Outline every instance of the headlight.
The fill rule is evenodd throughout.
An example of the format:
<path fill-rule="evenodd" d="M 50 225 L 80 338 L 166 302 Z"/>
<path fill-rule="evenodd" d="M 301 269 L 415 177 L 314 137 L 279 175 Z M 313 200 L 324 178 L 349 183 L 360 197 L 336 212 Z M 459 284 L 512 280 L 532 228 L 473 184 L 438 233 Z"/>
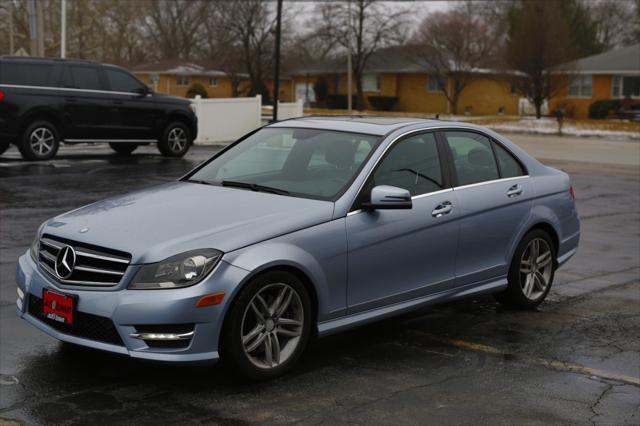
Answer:
<path fill-rule="evenodd" d="M 128 289 L 165 289 L 178 288 L 190 286 L 199 282 L 210 273 L 222 256 L 222 252 L 211 249 L 202 249 L 188 252 L 173 256 L 161 262 L 142 266 L 129 285 Z"/>
<path fill-rule="evenodd" d="M 39 226 L 34 238 L 30 247 L 30 254 L 32 259 L 36 262 L 38 261 L 39 249 L 39 245 L 41 233 L 43 229 L 47 222 L 48 221 L 45 221 Z"/>

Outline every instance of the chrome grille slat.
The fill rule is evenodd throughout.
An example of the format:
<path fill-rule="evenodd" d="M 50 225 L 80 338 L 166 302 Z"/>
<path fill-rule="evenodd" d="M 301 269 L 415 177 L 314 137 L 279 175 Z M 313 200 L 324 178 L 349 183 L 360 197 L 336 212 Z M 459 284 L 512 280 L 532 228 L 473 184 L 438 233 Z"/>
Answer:
<path fill-rule="evenodd" d="M 129 260 L 113 257 L 101 255 L 85 252 L 80 250 L 76 250 L 76 255 L 86 257 L 109 261 L 118 263 L 129 264 Z"/>
<path fill-rule="evenodd" d="M 87 267 L 83 266 L 76 266 L 75 269 L 76 270 L 95 273 L 111 275 L 116 275 L 120 276 L 124 275 L 124 272 L 110 270 L 104 269 Z"/>
<path fill-rule="evenodd" d="M 103 249 L 84 244 L 61 239 L 46 234 L 40 239 L 39 264 L 45 272 L 49 274 L 60 283 L 69 285 L 93 287 L 113 287 L 119 284 L 129 265 L 130 258 L 125 258 L 126 253 L 119 252 L 115 250 Z M 64 279 L 60 278 L 55 271 L 56 260 L 60 251 L 67 245 L 73 248 L 76 255 L 72 274 Z"/>

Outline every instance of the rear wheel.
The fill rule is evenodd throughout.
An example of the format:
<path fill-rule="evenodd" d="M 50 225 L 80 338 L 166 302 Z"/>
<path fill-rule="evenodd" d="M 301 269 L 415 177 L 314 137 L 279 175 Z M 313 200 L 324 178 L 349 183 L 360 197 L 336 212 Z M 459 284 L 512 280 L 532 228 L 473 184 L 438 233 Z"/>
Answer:
<path fill-rule="evenodd" d="M 1 155 L 8 149 L 10 145 L 10 141 L 7 139 L 0 139 L 0 155 Z"/>
<path fill-rule="evenodd" d="M 122 155 L 130 155 L 133 151 L 137 149 L 138 145 L 139 144 L 133 143 L 109 143 L 109 145 L 117 154 Z"/>
<path fill-rule="evenodd" d="M 232 363 L 240 373 L 247 377 L 258 380 L 270 379 L 283 374 L 293 366 L 304 350 L 310 336 L 312 316 L 309 296 L 304 285 L 296 276 L 284 271 L 272 271 L 259 276 L 248 283 L 241 291 L 230 310 L 225 323 L 222 346 L 224 360 Z"/>
<path fill-rule="evenodd" d="M 515 251 L 508 277 L 508 286 L 506 290 L 495 297 L 502 303 L 511 306 L 524 309 L 532 309 L 536 307 L 546 298 L 554 279 L 556 254 L 554 245 L 549 234 L 541 229 L 530 231 L 522 240 Z"/>
<path fill-rule="evenodd" d="M 172 122 L 167 125 L 159 142 L 158 143 L 158 148 L 164 156 L 181 157 L 188 151 L 192 142 L 192 137 L 187 126 L 181 122 Z"/>
<path fill-rule="evenodd" d="M 18 147 L 23 157 L 28 160 L 45 160 L 53 158 L 57 153 L 59 146 L 59 138 L 57 130 L 52 123 L 43 120 L 34 122 L 27 126 L 18 145 Z"/>

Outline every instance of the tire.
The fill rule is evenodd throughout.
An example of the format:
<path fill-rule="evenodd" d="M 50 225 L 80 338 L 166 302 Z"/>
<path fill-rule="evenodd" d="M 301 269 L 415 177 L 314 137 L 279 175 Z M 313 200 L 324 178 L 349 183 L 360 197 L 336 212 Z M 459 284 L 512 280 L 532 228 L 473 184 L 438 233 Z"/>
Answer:
<path fill-rule="evenodd" d="M 247 283 L 237 296 L 229 310 L 224 325 L 221 344 L 223 362 L 231 364 L 237 372 L 250 379 L 257 380 L 268 380 L 279 376 L 290 370 L 303 352 L 309 340 L 312 327 L 311 301 L 304 285 L 294 274 L 283 271 L 272 271 L 258 276 Z M 260 298 L 266 302 L 266 307 L 260 302 Z M 283 303 L 277 304 L 278 296 Z M 261 322 L 259 316 L 263 318 Z"/>
<path fill-rule="evenodd" d="M 10 141 L 7 139 L 0 139 L 0 155 L 1 155 L 8 149 L 10 145 Z"/>
<path fill-rule="evenodd" d="M 158 144 L 158 148 L 162 155 L 172 157 L 183 157 L 189 149 L 192 142 L 192 137 L 188 127 L 184 123 L 176 121 L 177 122 L 172 122 L 167 125 Z"/>
<path fill-rule="evenodd" d="M 136 150 L 139 145 L 135 143 L 109 143 L 109 145 L 118 155 L 122 155 L 124 156 L 129 155 L 134 151 Z"/>
<path fill-rule="evenodd" d="M 554 277 L 556 265 L 556 249 L 550 236 L 545 230 L 537 229 L 526 234 L 521 241 L 516 249 L 509 269 L 507 289 L 503 292 L 495 295 L 498 301 L 508 306 L 521 309 L 534 309 L 545 299 L 551 288 Z M 531 266 L 534 255 L 536 244 L 538 253 L 536 262 Z"/>
<path fill-rule="evenodd" d="M 26 127 L 18 144 L 18 148 L 23 158 L 27 160 L 47 160 L 53 158 L 56 154 L 59 148 L 60 141 L 58 131 L 52 123 L 44 120 L 40 120 L 32 123 Z"/>

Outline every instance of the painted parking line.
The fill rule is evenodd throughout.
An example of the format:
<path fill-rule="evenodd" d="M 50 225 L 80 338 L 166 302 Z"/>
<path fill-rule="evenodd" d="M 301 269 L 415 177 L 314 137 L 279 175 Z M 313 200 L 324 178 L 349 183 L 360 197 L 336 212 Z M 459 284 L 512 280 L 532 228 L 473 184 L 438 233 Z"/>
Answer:
<path fill-rule="evenodd" d="M 519 360 L 529 363 L 536 364 L 562 371 L 572 372 L 590 376 L 595 376 L 603 379 L 607 379 L 634 385 L 640 386 L 640 378 L 627 375 L 610 372 L 595 368 L 588 367 L 580 364 L 562 361 L 529 356 L 508 352 L 492 346 L 458 339 L 448 338 L 416 330 L 409 330 L 410 333 L 426 337 L 432 340 L 462 349 L 502 356 L 512 356 Z"/>

